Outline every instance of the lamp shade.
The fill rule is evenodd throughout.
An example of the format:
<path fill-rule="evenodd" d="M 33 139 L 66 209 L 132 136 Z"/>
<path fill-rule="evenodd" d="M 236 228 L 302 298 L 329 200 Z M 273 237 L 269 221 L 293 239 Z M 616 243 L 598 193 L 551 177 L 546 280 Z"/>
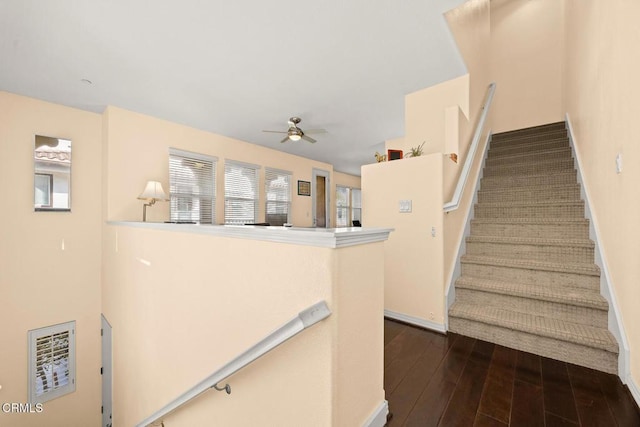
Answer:
<path fill-rule="evenodd" d="M 162 200 L 166 201 L 168 199 L 164 191 L 160 182 L 156 181 L 148 181 L 144 190 L 138 197 L 138 199 L 145 200 Z"/>

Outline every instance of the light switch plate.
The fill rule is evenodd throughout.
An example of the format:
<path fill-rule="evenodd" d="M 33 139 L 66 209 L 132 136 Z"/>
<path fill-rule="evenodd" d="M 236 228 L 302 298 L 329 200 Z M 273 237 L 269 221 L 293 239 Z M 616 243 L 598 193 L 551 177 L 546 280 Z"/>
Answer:
<path fill-rule="evenodd" d="M 399 203 L 399 212 L 402 213 L 408 213 L 412 212 L 412 200 L 400 200 Z"/>

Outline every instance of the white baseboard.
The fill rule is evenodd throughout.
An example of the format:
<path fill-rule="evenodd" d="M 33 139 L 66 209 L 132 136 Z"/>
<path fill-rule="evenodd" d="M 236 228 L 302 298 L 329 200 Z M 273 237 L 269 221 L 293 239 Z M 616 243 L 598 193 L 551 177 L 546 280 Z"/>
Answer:
<path fill-rule="evenodd" d="M 598 220 L 591 208 L 591 197 L 583 176 L 580 151 L 579 146 L 576 141 L 571 120 L 567 112 L 565 115 L 565 122 L 567 127 L 570 145 L 573 152 L 578 181 L 581 187 L 581 195 L 585 202 L 585 215 L 590 224 L 590 238 L 595 242 L 595 262 L 601 270 L 600 281 L 600 290 L 602 295 L 609 303 L 609 315 L 608 324 L 610 332 L 615 336 L 619 344 L 618 367 L 618 375 L 622 382 L 626 384 L 628 380 L 631 380 L 630 369 L 630 348 L 628 342 L 615 292 L 606 257 L 601 245 L 601 241 Z M 637 397 L 635 401 L 639 401 Z"/>
<path fill-rule="evenodd" d="M 637 405 L 640 407 L 640 389 L 633 379 L 631 375 L 629 374 L 627 378 L 626 384 L 630 391 Z"/>
<path fill-rule="evenodd" d="M 376 409 L 366 421 L 363 425 L 363 427 L 384 427 L 387 422 L 387 416 L 389 412 L 388 401 L 384 400 Z"/>
<path fill-rule="evenodd" d="M 419 318 L 385 309 L 384 312 L 384 316 L 389 318 L 431 330 L 441 333 L 447 333 L 444 325 L 424 319 Z"/>

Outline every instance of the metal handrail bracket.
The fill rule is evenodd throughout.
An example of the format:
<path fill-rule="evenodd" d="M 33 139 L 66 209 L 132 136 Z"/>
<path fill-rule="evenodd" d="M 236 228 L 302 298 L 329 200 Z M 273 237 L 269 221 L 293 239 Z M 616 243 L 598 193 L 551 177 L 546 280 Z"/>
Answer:
<path fill-rule="evenodd" d="M 212 388 L 217 390 L 231 392 L 229 384 L 219 388 L 217 384 L 262 356 L 305 329 L 328 317 L 331 313 L 325 301 L 321 301 L 300 312 L 297 316 L 273 332 L 200 382 L 137 424 L 137 427 L 146 427 L 162 419 L 179 408 L 186 403 Z"/>

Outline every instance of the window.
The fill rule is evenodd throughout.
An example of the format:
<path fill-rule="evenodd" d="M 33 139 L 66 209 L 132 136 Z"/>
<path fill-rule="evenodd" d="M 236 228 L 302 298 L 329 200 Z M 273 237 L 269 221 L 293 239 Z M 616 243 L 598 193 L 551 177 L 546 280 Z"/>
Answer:
<path fill-rule="evenodd" d="M 290 222 L 291 190 L 291 173 L 274 169 L 266 168 L 265 173 L 266 214 L 265 221 L 271 225 L 276 226 L 280 226 Z"/>
<path fill-rule="evenodd" d="M 352 226 L 354 220 L 361 221 L 362 212 L 361 201 L 361 190 L 359 189 L 341 186 L 336 186 L 336 227 L 348 227 Z"/>
<path fill-rule="evenodd" d="M 258 174 L 259 166 L 228 160 L 225 163 L 225 224 L 238 224 L 253 223 L 257 222 L 259 193 L 258 188 Z"/>
<path fill-rule="evenodd" d="M 349 212 L 350 188 L 341 186 L 336 186 L 336 205 L 337 209 L 336 214 L 336 227 L 345 227 L 349 226 L 348 222 L 349 216 Z"/>
<path fill-rule="evenodd" d="M 180 222 L 193 222 L 207 224 L 215 223 L 215 182 L 217 158 L 170 148 L 169 164 L 170 186 L 170 215 L 171 221 Z"/>
<path fill-rule="evenodd" d="M 34 211 L 70 211 L 71 169 L 71 140 L 35 135 L 34 162 L 35 166 L 34 173 Z"/>
<path fill-rule="evenodd" d="M 29 353 L 29 403 L 42 403 L 75 391 L 75 320 L 66 323 L 28 331 Z"/>
<path fill-rule="evenodd" d="M 356 220 L 362 222 L 362 208 L 361 193 L 361 189 L 357 189 L 353 188 L 351 191 L 351 217 L 352 223 Z"/>
<path fill-rule="evenodd" d="M 53 183 L 53 175 L 49 174 L 35 173 L 35 207 L 38 208 L 47 207 L 51 207 Z"/>

